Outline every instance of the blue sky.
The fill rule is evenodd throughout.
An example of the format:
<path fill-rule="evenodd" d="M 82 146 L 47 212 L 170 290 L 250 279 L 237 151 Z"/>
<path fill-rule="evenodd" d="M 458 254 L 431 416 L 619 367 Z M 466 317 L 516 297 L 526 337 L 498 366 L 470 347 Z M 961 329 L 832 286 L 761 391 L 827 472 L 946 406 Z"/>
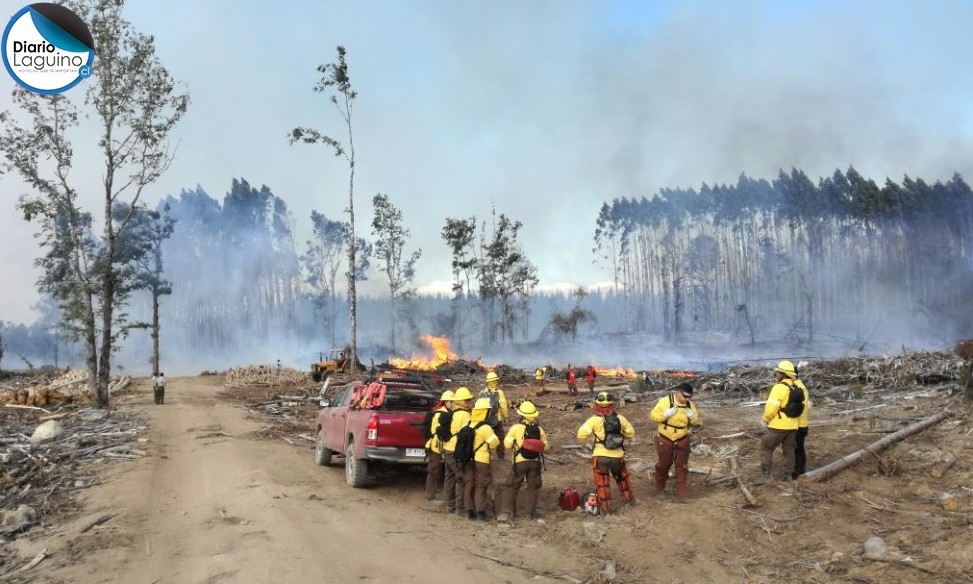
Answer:
<path fill-rule="evenodd" d="M 947 179 L 956 171 L 973 181 L 973 81 L 968 60 L 973 51 L 973 2 L 757 1 L 733 2 L 570 2 L 502 0 L 495 2 L 260 2 L 132 0 L 126 13 L 140 30 L 156 37 L 159 57 L 191 94 L 191 109 L 174 133 L 179 152 L 169 172 L 147 195 L 149 202 L 198 184 L 220 200 L 235 176 L 268 186 L 289 203 L 299 244 L 307 238 L 312 208 L 337 218 L 346 201 L 347 167 L 323 148 L 287 145 L 285 135 L 294 125 L 312 125 L 343 139 L 340 121 L 325 96 L 313 93 L 317 64 L 334 60 L 336 44 L 346 45 L 353 83 L 360 95 L 355 107 L 358 230 L 368 235 L 372 196 L 381 191 L 400 207 L 413 236 L 410 247 L 423 248 L 418 284 L 449 280 L 448 252 L 438 236 L 445 217 L 488 217 L 491 207 L 525 223 L 521 239 L 544 284 L 586 284 L 610 279 L 607 271 L 591 264 L 592 235 L 599 206 L 619 196 L 649 196 L 662 187 L 733 181 L 741 172 L 771 179 L 780 168 L 800 167 L 815 177 L 852 165 L 878 181 L 908 175 Z M 0 320 L 30 321 L 37 246 L 13 205 L 24 187 L 11 176 L 0 177 L 0 282 L 4 282 Z M 82 128 L 75 138 L 77 182 L 91 192 L 91 209 L 97 208 L 98 165 L 91 128 Z M 8 108 L 12 79 L 0 76 L 0 109 Z M 24 4 L 0 0 L 0 15 L 15 13 Z"/>

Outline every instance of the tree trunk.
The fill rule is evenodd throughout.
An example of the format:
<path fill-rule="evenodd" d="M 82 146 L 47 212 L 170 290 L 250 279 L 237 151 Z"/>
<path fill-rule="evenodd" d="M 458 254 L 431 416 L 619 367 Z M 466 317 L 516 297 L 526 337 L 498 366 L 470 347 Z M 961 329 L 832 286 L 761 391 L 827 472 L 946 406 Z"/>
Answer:
<path fill-rule="evenodd" d="M 159 338 L 160 327 L 159 316 L 159 293 L 158 286 L 154 286 L 152 292 L 152 324 L 151 335 L 153 346 L 152 362 L 153 376 L 159 375 L 160 363 Z"/>
<path fill-rule="evenodd" d="M 818 469 L 807 473 L 803 477 L 812 482 L 823 481 L 833 476 L 839 472 L 857 463 L 868 454 L 876 454 L 888 447 L 941 421 L 950 416 L 950 412 L 947 409 L 908 426 L 873 443 L 859 450 Z"/>

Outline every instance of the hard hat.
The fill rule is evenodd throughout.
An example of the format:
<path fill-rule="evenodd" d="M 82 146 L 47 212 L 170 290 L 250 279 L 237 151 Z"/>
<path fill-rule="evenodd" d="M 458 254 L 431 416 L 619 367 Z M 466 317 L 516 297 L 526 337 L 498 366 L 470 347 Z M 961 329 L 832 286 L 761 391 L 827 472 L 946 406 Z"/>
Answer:
<path fill-rule="evenodd" d="M 524 401 L 517 407 L 517 412 L 520 416 L 530 420 L 535 419 L 540 415 L 536 407 L 532 402 L 528 401 Z"/>
<path fill-rule="evenodd" d="M 441 396 L 440 401 L 452 401 L 454 398 L 454 393 L 450 390 L 445 390 Z"/>
<path fill-rule="evenodd" d="M 471 400 L 473 396 L 470 391 L 467 387 L 459 387 L 454 393 L 453 397 L 453 401 L 462 401 Z"/>
<path fill-rule="evenodd" d="M 779 372 L 796 379 L 797 375 L 796 370 L 792 362 L 787 360 L 780 361 L 775 369 L 776 372 Z"/>
<path fill-rule="evenodd" d="M 496 372 L 492 371 L 491 371 L 487 373 L 486 378 L 486 382 L 498 381 L 500 379 L 499 378 Z"/>
<path fill-rule="evenodd" d="M 487 410 L 491 409 L 491 402 L 489 398 L 478 398 L 474 404 L 472 410 Z"/>
<path fill-rule="evenodd" d="M 605 391 L 597 393 L 595 404 L 602 406 L 608 406 L 613 405 L 614 401 L 614 397 L 609 393 Z"/>

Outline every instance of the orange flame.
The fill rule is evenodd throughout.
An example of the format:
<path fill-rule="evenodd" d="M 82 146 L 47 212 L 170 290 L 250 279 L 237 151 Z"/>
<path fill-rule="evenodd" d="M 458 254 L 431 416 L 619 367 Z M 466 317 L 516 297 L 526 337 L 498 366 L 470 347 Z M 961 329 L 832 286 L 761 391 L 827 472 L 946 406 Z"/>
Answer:
<path fill-rule="evenodd" d="M 410 359 L 392 358 L 388 360 L 389 364 L 397 368 L 428 371 L 435 369 L 451 360 L 457 360 L 456 354 L 451 350 L 449 340 L 443 337 L 437 337 L 425 335 L 419 338 L 432 349 L 434 356 L 430 358 L 423 355 L 413 354 Z"/>

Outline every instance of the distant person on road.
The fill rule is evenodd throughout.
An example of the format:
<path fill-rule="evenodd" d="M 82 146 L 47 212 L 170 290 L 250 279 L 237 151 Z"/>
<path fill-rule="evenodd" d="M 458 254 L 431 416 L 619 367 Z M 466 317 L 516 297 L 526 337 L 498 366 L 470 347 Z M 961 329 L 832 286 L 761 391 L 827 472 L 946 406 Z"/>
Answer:
<path fill-rule="evenodd" d="M 693 393 L 693 387 L 687 383 L 682 383 L 676 386 L 674 393 L 661 397 L 649 414 L 650 419 L 658 424 L 658 434 L 656 441 L 658 461 L 655 467 L 655 491 L 662 494 L 666 485 L 670 468 L 675 465 L 676 494 L 677 500 L 684 501 L 688 499 L 688 464 L 690 452 L 690 426 L 697 426 L 702 423 L 695 406 L 690 400 Z"/>
<path fill-rule="evenodd" d="M 812 407 L 809 391 L 806 386 L 800 378 L 799 374 L 795 368 L 795 373 L 796 377 L 794 383 L 803 390 L 805 398 L 804 403 L 804 409 L 798 420 L 798 428 L 795 437 L 795 464 L 792 478 L 796 479 L 800 476 L 806 473 L 806 468 L 807 458 L 805 444 L 809 426 L 809 412 Z"/>
<path fill-rule="evenodd" d="M 791 361 L 783 360 L 774 368 L 776 382 L 771 388 L 762 417 L 762 424 L 768 429 L 761 440 L 761 476 L 753 483 L 757 485 L 767 484 L 772 478 L 772 464 L 774 452 L 780 445 L 783 452 L 784 481 L 792 480 L 795 467 L 795 458 L 796 438 L 800 413 L 794 416 L 786 415 L 785 409 L 790 401 L 791 387 L 795 386 L 796 370 Z"/>
<path fill-rule="evenodd" d="M 516 502 L 521 486 L 526 483 L 524 510 L 527 518 L 532 520 L 536 518 L 537 504 L 539 491 L 542 486 L 542 457 L 549 445 L 546 433 L 537 422 L 540 413 L 531 401 L 523 401 L 516 410 L 521 420 L 512 426 L 504 439 L 504 447 L 513 453 L 513 465 L 504 484 L 501 512 L 497 517 L 498 521 L 511 521 L 516 513 Z"/>
<path fill-rule="evenodd" d="M 635 504 L 625 460 L 624 440 L 634 438 L 635 429 L 625 417 L 615 412 L 613 395 L 603 391 L 598 393 L 592 407 L 594 415 L 588 418 L 577 431 L 577 440 L 579 444 L 585 444 L 590 436 L 594 438 L 591 461 L 599 508 L 602 513 L 609 513 L 613 511 L 611 497 L 611 479 L 614 478 L 624 501 Z"/>
<path fill-rule="evenodd" d="M 462 516 L 466 516 L 466 509 L 464 501 L 465 492 L 464 477 L 456 462 L 455 451 L 457 441 L 456 436 L 460 429 L 469 424 L 472 395 L 469 389 L 465 387 L 459 387 L 454 393 L 452 404 L 452 412 L 450 428 L 450 439 L 442 444 L 442 450 L 445 464 L 444 491 L 444 505 L 447 513 L 455 512 Z"/>
<path fill-rule="evenodd" d="M 429 429 L 430 437 L 425 444 L 426 452 L 427 474 L 425 489 L 425 496 L 427 500 L 434 500 L 437 492 L 443 485 L 444 464 L 442 435 L 449 431 L 448 427 L 441 433 L 439 427 L 443 414 L 450 411 L 454 394 L 451 390 L 445 390 L 441 396 L 440 405 L 436 410 L 431 420 Z"/>
<path fill-rule="evenodd" d="M 595 378 L 596 378 L 596 370 L 592 365 L 588 365 L 586 371 L 585 378 L 587 383 L 587 387 L 589 391 L 589 394 L 593 394 Z"/>
<path fill-rule="evenodd" d="M 475 432 L 473 444 L 474 464 L 467 464 L 463 470 L 464 475 L 463 479 L 465 491 L 464 500 L 468 518 L 479 521 L 486 521 L 488 517 L 486 511 L 489 502 L 491 509 L 493 501 L 488 499 L 488 491 L 492 481 L 491 454 L 500 444 L 500 440 L 486 421 L 491 408 L 491 401 L 487 398 L 480 398 L 474 403 L 469 424 Z"/>
<path fill-rule="evenodd" d="M 280 359 L 277 359 L 276 366 L 276 375 L 278 378 L 281 374 L 282 368 Z"/>
<path fill-rule="evenodd" d="M 570 395 L 578 395 L 577 385 L 577 381 L 576 372 L 574 368 L 570 366 L 567 378 L 567 385 L 568 391 Z"/>
<path fill-rule="evenodd" d="M 153 380 L 154 400 L 154 404 L 164 404 L 164 398 L 166 382 L 164 377 L 164 373 L 160 372 Z"/>

